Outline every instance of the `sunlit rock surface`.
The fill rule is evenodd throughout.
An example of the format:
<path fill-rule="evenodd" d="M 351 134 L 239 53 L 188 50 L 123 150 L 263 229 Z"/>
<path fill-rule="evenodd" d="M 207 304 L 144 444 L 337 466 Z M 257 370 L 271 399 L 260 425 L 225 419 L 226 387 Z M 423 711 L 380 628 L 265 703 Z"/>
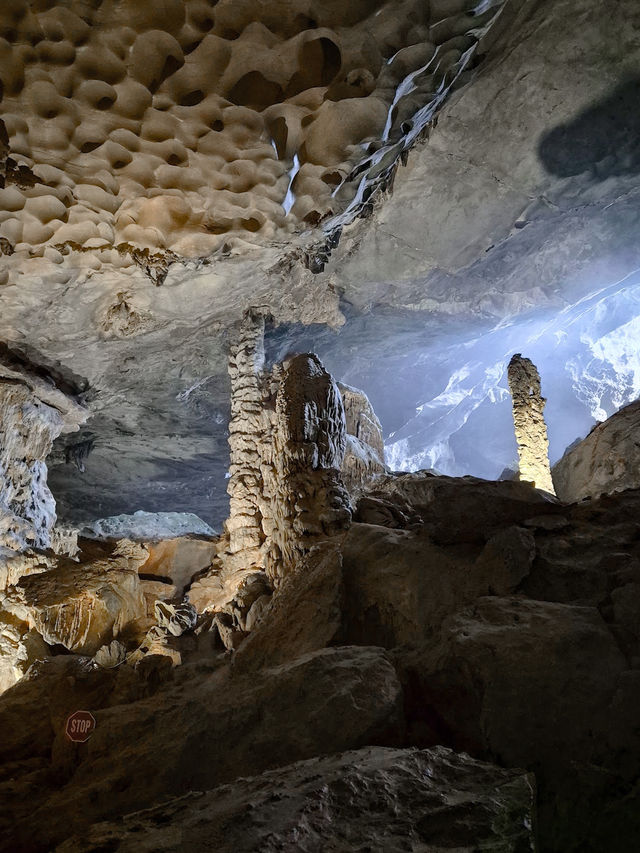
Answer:
<path fill-rule="evenodd" d="M 586 438 L 569 449 L 552 470 L 558 496 L 564 501 L 577 501 L 586 498 L 640 487 L 639 449 L 640 441 L 640 402 L 635 402 L 621 409 L 606 421 L 595 426 Z"/>
<path fill-rule="evenodd" d="M 217 540 L 200 538 L 195 536 L 173 538 L 161 541 L 144 543 L 150 557 L 140 566 L 140 572 L 148 578 L 156 577 L 160 580 L 169 580 L 179 591 L 183 591 L 191 582 L 196 575 L 210 566 L 217 553 Z"/>
<path fill-rule="evenodd" d="M 547 426 L 544 417 L 544 408 L 547 400 L 542 396 L 539 372 L 531 360 L 518 353 L 511 358 L 508 367 L 508 380 L 512 401 L 515 435 L 518 448 L 520 479 L 531 482 L 538 488 L 554 494 L 549 462 Z"/>

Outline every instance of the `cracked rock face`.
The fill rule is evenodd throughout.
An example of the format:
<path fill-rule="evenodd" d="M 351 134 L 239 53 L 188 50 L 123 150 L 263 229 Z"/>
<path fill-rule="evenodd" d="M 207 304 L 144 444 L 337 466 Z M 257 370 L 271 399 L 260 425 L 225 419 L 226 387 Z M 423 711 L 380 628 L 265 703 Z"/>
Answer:
<path fill-rule="evenodd" d="M 518 851 L 532 849 L 531 782 L 523 772 L 501 770 L 440 748 L 432 750 L 397 750 L 375 747 L 322 759 L 314 759 L 210 791 L 172 800 L 163 807 L 128 816 L 122 825 L 101 824 L 59 846 L 60 853 L 77 853 L 116 843 L 121 851 L 157 850 L 159 844 L 168 851 L 215 842 L 217 850 L 235 853 L 258 849 L 265 851 L 317 851 L 335 848 L 348 853 L 368 848 L 398 853 L 407 849 L 407 840 L 438 849 L 454 848 L 461 853 L 482 850 Z M 177 833 L 175 842 L 167 842 L 165 825 L 168 820 Z M 374 802 L 370 799 L 373 787 L 379 792 Z"/>
<path fill-rule="evenodd" d="M 76 432 L 89 413 L 75 400 L 63 393 L 50 381 L 33 373 L 11 358 L 6 357 L 0 364 L 0 545 L 15 551 L 31 547 L 41 548 L 56 547 L 63 550 L 74 543 L 65 541 L 64 534 L 52 535 L 56 519 L 55 502 L 48 487 L 46 459 L 56 438 L 62 433 Z"/>
<path fill-rule="evenodd" d="M 584 440 L 569 448 L 563 458 L 555 465 L 552 473 L 558 495 L 565 501 L 577 501 L 602 494 L 637 488 L 640 484 L 638 473 L 638 443 L 640 432 L 640 404 L 635 402 L 621 409 L 605 422 L 597 425 Z"/>

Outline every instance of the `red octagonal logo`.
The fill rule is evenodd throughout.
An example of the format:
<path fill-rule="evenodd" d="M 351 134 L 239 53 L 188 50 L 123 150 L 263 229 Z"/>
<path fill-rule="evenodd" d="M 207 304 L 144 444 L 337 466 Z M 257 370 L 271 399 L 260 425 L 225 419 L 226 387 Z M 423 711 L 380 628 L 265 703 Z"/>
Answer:
<path fill-rule="evenodd" d="M 67 737 L 74 742 L 86 742 L 90 737 L 96 726 L 96 721 L 91 712 L 83 710 L 78 710 L 70 715 L 67 720 L 65 730 Z"/>

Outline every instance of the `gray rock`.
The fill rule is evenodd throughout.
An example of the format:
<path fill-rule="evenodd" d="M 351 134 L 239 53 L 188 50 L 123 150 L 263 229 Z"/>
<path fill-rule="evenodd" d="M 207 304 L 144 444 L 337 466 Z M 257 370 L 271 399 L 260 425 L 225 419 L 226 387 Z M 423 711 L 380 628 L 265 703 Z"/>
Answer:
<path fill-rule="evenodd" d="M 459 853 L 522 853 L 535 850 L 534 819 L 535 783 L 532 774 L 493 767 L 441 747 L 430 750 L 371 748 L 301 762 L 208 791 L 191 793 L 144 811 L 128 815 L 120 822 L 98 824 L 55 848 L 60 853 L 88 853 L 97 849 L 116 849 L 122 853 L 199 850 L 214 846 L 219 853 L 276 853 L 324 853 L 329 850 L 343 853 L 370 850 L 398 853 L 413 850 L 455 850 Z"/>
<path fill-rule="evenodd" d="M 32 724 L 42 746 L 53 741 L 52 773 L 66 774 L 66 785 L 47 790 L 46 784 L 27 798 L 14 780 L 0 781 L 0 793 L 10 798 L 11 808 L 0 815 L 0 827 L 16 848 L 20 846 L 50 848 L 84 826 L 113 814 L 140 809 L 192 789 L 208 789 L 226 782 L 311 757 L 400 738 L 401 734 L 401 687 L 391 662 L 381 649 L 366 647 L 345 647 L 320 650 L 274 668 L 241 675 L 226 666 L 203 675 L 184 666 L 182 680 L 165 686 L 148 699 L 107 708 L 96 697 L 81 699 L 79 691 L 72 696 L 64 680 L 26 683 L 29 690 L 10 691 L 0 698 L 0 720 L 15 722 L 17 713 L 23 713 L 27 694 L 32 705 L 40 687 L 54 691 L 49 703 L 57 709 L 56 722 L 52 729 L 46 704 Z M 77 763 L 70 752 L 63 730 L 65 715 L 76 709 L 81 700 L 92 710 L 98 725 Z M 27 737 L 10 751 L 13 761 L 31 753 L 31 738 Z M 100 678 L 112 676 L 113 670 L 100 670 Z M 113 759 L 116 753 L 128 756 L 122 761 Z"/>

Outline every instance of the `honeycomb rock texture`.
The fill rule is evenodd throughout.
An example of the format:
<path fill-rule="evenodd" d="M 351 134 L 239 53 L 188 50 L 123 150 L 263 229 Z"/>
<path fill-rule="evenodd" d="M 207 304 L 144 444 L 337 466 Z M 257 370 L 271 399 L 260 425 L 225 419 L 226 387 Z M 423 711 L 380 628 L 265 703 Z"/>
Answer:
<path fill-rule="evenodd" d="M 369 144 L 396 143 L 413 128 L 414 114 L 426 103 L 438 104 L 469 59 L 481 27 L 490 22 L 500 4 L 484 4 L 476 14 L 473 2 L 355 0 L 349 3 L 320 0 L 257 2 L 230 0 L 103 0 L 89 4 L 78 0 L 12 0 L 0 9 L 0 116 L 4 124 L 0 136 L 0 170 L 8 173 L 0 200 L 0 236 L 17 249 L 47 246 L 50 253 L 86 252 L 103 263 L 162 264 L 163 256 L 206 256 L 224 244 L 227 235 L 274 237 L 339 213 L 360 188 L 360 179 L 337 194 Z"/>

